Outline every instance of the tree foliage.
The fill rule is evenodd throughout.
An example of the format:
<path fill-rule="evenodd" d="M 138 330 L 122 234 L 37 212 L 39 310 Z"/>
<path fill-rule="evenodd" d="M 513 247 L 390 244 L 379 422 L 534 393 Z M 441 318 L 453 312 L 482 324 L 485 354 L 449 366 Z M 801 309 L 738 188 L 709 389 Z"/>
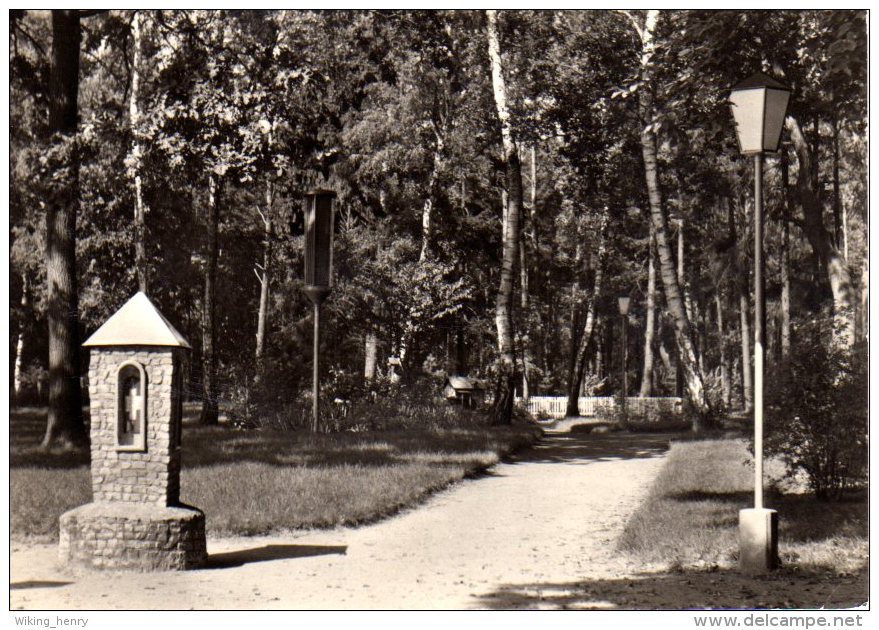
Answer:
<path fill-rule="evenodd" d="M 835 342 L 838 337 L 829 330 L 834 324 L 834 319 L 824 316 L 800 321 L 795 329 L 796 339 L 790 355 L 774 373 L 775 386 L 768 392 L 766 452 L 781 457 L 787 464 L 792 475 L 800 471 L 806 474 L 811 488 L 820 499 L 842 499 L 848 491 L 861 487 L 866 481 L 868 457 L 868 417 L 866 405 L 861 404 L 868 399 L 869 379 L 864 347 L 848 348 Z"/>
<path fill-rule="evenodd" d="M 136 249 L 142 246 L 152 299 L 194 346 L 189 393 L 197 399 L 209 371 L 219 410 L 245 387 L 272 382 L 279 405 L 309 390 L 312 310 L 301 292 L 303 194 L 317 184 L 337 191 L 336 289 L 327 304 L 326 366 L 344 382 L 361 379 L 370 342 L 377 348 L 379 373 L 388 374 L 388 359 L 399 358 L 405 382 L 456 373 L 493 379 L 503 371 L 519 394 L 526 373 L 531 394 L 575 394 L 585 380 L 597 394 L 617 394 L 623 381 L 617 296 L 630 295 L 628 380 L 633 391 L 647 378 L 656 396 L 685 391 L 720 405 L 746 406 L 747 347 L 751 314 L 751 167 L 739 156 L 727 101 L 728 87 L 757 69 L 776 75 L 794 89 L 780 159 L 770 158 L 766 168 L 768 348 L 771 360 L 782 360 L 791 321 L 831 309 L 851 339 L 863 339 L 867 326 L 866 31 L 864 11 L 499 11 L 495 21 L 508 112 L 499 118 L 486 35 L 487 15 L 480 11 L 323 11 L 139 10 L 138 64 L 133 65 L 135 11 L 106 11 L 80 20 L 78 122 L 66 142 L 51 141 L 52 17 L 47 11 L 13 11 L 10 15 L 10 362 L 43 397 L 38 376 L 48 370 L 50 294 L 46 221 L 49 205 L 70 192 L 78 205 L 75 247 L 78 327 L 73 334 L 79 343 L 137 289 Z M 502 277 L 509 311 L 500 330 L 495 319 Z M 522 214 L 515 234 L 504 233 L 511 199 Z M 664 219 L 664 269 L 654 243 L 658 217 Z M 137 227 L 135 172 L 140 174 L 144 226 Z M 648 303 L 654 304 L 652 346 L 644 348 Z M 74 155 L 79 189 L 69 184 L 68 155 Z M 649 290 L 649 253 L 661 273 Z M 642 369 L 647 352 L 656 358 L 647 374 Z"/>

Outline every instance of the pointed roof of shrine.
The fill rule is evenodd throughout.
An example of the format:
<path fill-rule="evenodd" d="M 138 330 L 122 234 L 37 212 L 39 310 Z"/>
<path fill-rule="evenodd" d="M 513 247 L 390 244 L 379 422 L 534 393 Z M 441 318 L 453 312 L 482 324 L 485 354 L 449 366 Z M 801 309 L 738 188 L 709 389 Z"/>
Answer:
<path fill-rule="evenodd" d="M 131 298 L 95 332 L 88 339 L 82 346 L 86 347 L 107 346 L 163 346 L 191 348 L 188 342 L 167 320 L 143 292 L 138 292 Z"/>

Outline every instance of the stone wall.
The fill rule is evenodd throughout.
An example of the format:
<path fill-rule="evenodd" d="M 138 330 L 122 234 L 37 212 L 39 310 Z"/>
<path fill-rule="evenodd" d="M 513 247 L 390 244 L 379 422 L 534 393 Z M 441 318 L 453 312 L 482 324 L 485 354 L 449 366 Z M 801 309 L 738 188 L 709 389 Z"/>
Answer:
<path fill-rule="evenodd" d="M 203 566 L 207 557 L 205 537 L 205 517 L 199 509 L 178 507 L 142 506 L 127 504 L 91 503 L 62 514 L 60 521 L 59 558 L 64 564 L 93 569 L 184 570 Z"/>
<path fill-rule="evenodd" d="M 181 360 L 174 361 L 174 352 L 181 352 L 172 348 L 92 348 L 90 352 L 89 383 L 91 418 L 91 465 L 93 498 L 95 502 L 121 502 L 167 506 L 179 503 L 180 450 L 179 445 L 180 418 L 179 391 L 173 391 L 174 370 L 180 370 Z M 120 365 L 128 361 L 135 361 L 142 365 L 146 374 L 146 445 L 144 451 L 126 451 L 117 449 L 117 377 Z"/>

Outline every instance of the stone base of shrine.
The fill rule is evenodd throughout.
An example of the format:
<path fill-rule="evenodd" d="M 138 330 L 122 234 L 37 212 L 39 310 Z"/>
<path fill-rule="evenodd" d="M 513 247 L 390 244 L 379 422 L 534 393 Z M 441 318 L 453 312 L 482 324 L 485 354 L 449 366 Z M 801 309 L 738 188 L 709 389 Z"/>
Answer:
<path fill-rule="evenodd" d="M 194 569 L 203 566 L 207 559 L 204 512 L 195 508 L 154 506 L 129 503 L 90 503 L 64 513 L 60 518 L 59 556 L 61 563 L 69 566 L 92 569 L 153 571 Z"/>

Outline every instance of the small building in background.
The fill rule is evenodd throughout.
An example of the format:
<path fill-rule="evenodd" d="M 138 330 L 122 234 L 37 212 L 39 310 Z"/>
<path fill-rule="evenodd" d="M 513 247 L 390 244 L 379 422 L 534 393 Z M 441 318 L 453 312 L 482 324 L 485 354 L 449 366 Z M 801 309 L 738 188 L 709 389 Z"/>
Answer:
<path fill-rule="evenodd" d="M 485 388 L 482 382 L 475 378 L 463 376 L 448 376 L 445 380 L 443 388 L 443 393 L 447 401 L 456 403 L 466 408 L 474 408 L 482 405 L 485 401 Z"/>

